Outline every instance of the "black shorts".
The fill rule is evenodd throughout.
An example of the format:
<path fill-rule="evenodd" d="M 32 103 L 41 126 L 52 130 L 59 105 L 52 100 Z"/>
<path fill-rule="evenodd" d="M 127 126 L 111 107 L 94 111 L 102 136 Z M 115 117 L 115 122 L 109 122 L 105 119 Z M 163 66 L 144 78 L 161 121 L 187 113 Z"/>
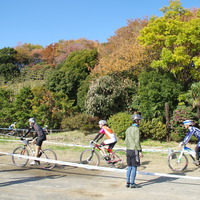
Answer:
<path fill-rule="evenodd" d="M 43 141 L 47 140 L 46 139 L 46 136 L 42 137 L 38 137 L 36 140 L 36 145 L 40 147 L 42 146 Z"/>
<path fill-rule="evenodd" d="M 108 145 L 108 149 L 113 149 L 113 148 L 117 142 L 118 141 L 108 144 L 106 144 L 103 142 L 99 145 L 102 146 Z"/>
<path fill-rule="evenodd" d="M 139 151 L 135 150 L 126 150 L 127 164 L 128 166 L 132 166 L 136 167 L 140 166 L 140 164 Z"/>

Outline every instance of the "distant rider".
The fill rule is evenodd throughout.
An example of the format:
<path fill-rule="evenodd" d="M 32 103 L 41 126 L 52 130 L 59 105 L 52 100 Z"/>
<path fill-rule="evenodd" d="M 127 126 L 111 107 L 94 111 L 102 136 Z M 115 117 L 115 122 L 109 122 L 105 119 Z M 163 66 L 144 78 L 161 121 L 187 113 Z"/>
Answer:
<path fill-rule="evenodd" d="M 36 139 L 36 144 L 35 157 L 38 157 L 39 153 L 40 150 L 43 142 L 44 141 L 46 140 L 46 136 L 45 132 L 41 126 L 37 124 L 34 118 L 30 118 L 29 121 L 30 127 L 26 133 L 25 133 L 23 137 L 26 137 L 27 134 L 30 133 L 31 130 L 34 130 L 36 133 L 33 138 L 34 139 Z M 29 164 L 33 165 L 36 165 L 37 163 L 37 161 L 34 161 Z"/>

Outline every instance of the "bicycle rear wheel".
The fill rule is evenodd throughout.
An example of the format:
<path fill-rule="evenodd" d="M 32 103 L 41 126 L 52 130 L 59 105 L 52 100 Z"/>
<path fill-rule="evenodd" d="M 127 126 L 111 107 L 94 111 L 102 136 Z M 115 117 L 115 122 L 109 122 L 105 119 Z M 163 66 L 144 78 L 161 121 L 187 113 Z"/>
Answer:
<path fill-rule="evenodd" d="M 114 151 L 112 156 L 113 156 L 112 160 L 113 162 L 113 166 L 116 168 L 123 169 L 127 167 L 126 156 L 126 151 L 122 149 L 117 149 L 119 150 Z"/>
<path fill-rule="evenodd" d="M 52 160 L 57 160 L 57 156 L 55 152 L 53 150 L 49 149 L 43 149 L 45 150 L 41 150 L 41 154 L 42 153 L 40 157 L 40 158 Z M 45 161 L 38 161 L 40 162 L 40 166 L 44 169 L 52 169 L 54 168 L 56 164 L 51 162 Z"/>
<path fill-rule="evenodd" d="M 91 149 L 87 149 L 83 151 L 80 156 L 80 163 L 83 164 L 93 165 L 98 166 L 100 163 L 100 158 L 96 151 L 95 151 Z"/>
<path fill-rule="evenodd" d="M 12 161 L 14 165 L 21 167 L 23 167 L 28 163 L 29 159 L 15 156 L 12 156 Z M 20 155 L 29 156 L 29 154 L 28 150 L 24 147 L 17 147 L 13 152 L 13 154 L 18 154 L 20 157 Z"/>
<path fill-rule="evenodd" d="M 187 168 L 188 164 L 188 159 L 185 154 L 184 155 L 183 153 L 181 157 L 181 152 L 173 152 L 173 153 L 169 155 L 168 160 L 168 166 L 174 171 L 183 171 Z"/>

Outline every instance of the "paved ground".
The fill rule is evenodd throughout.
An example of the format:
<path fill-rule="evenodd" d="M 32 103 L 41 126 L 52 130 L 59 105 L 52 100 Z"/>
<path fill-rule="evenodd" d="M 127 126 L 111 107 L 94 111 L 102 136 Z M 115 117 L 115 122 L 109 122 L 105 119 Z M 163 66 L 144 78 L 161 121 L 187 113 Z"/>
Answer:
<path fill-rule="evenodd" d="M 38 168 L 28 166 L 24 168 L 19 168 L 11 164 L 11 158 L 8 156 L 0 156 L 0 199 L 5 200 L 24 200 L 28 199 L 33 200 L 56 200 L 111 200 L 109 199 L 119 200 L 127 199 L 135 200 L 133 199 L 142 200 L 146 199 L 151 200 L 195 200 L 199 199 L 200 180 L 196 180 L 178 179 L 162 177 L 152 176 L 137 175 L 136 182 L 142 186 L 140 189 L 131 189 L 125 188 L 125 174 L 123 173 L 109 172 L 76 168 L 68 166 L 58 166 L 54 169 L 50 171 L 43 170 Z M 199 169 L 195 171 L 200 174 Z"/>

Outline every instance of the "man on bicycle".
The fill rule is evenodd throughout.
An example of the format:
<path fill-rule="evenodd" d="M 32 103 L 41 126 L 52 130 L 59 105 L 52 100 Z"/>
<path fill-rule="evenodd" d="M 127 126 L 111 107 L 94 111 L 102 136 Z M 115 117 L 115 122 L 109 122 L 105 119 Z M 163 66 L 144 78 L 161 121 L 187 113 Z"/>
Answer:
<path fill-rule="evenodd" d="M 96 136 L 92 142 L 94 141 L 97 142 L 102 138 L 103 138 L 104 135 L 108 138 L 100 144 L 101 149 L 104 155 L 104 158 L 107 159 L 108 159 L 108 155 L 107 157 L 104 146 L 107 145 L 108 145 L 108 149 L 113 149 L 113 148 L 117 142 L 117 139 L 115 134 L 108 126 L 106 121 L 104 120 L 100 120 L 99 123 L 100 130 L 98 134 Z"/>
<path fill-rule="evenodd" d="M 34 141 L 36 142 L 35 145 L 36 143 L 35 157 L 38 157 L 39 153 L 39 152 L 41 149 L 41 148 L 43 141 L 47 140 L 46 139 L 46 135 L 44 131 L 41 126 L 36 123 L 34 118 L 30 118 L 29 121 L 30 127 L 27 132 L 23 135 L 23 137 L 27 137 L 25 136 L 32 130 L 34 130 L 36 133 L 33 138 L 33 139 L 37 139 Z M 37 163 L 37 161 L 34 161 L 29 164 L 33 165 L 36 165 Z"/>
<path fill-rule="evenodd" d="M 187 144 L 192 136 L 195 136 L 198 140 L 198 142 L 195 148 L 196 156 L 196 161 L 194 162 L 196 165 L 200 165 L 199 157 L 200 147 L 200 129 L 196 128 L 194 125 L 194 124 L 193 120 L 187 120 L 183 122 L 183 123 L 185 127 L 185 128 L 189 130 L 184 139 L 179 145 L 180 146 Z"/>

